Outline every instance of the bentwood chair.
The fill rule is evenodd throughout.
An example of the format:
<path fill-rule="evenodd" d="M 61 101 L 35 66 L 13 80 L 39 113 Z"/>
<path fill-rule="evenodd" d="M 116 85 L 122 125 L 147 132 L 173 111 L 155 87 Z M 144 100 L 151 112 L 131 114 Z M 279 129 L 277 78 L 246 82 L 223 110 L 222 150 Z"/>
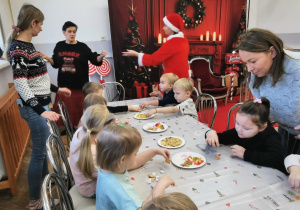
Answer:
<path fill-rule="evenodd" d="M 66 130 L 67 142 L 67 147 L 69 151 L 70 145 L 70 143 L 72 140 L 74 132 L 73 126 L 71 121 L 70 118 L 66 105 L 62 101 L 58 101 L 58 105 L 62 119 L 63 122 Z"/>
<path fill-rule="evenodd" d="M 233 122 L 233 125 L 235 125 L 236 119 L 236 115 L 239 108 L 243 103 L 244 102 L 239 102 L 241 103 L 238 103 L 231 107 L 231 108 L 228 113 L 227 121 L 227 125 L 226 130 L 229 130 L 230 128 L 230 124 L 231 126 Z"/>
<path fill-rule="evenodd" d="M 55 173 L 49 173 L 45 178 L 42 185 L 42 190 L 41 195 L 43 202 L 43 206 L 44 210 L 54 210 L 58 209 L 65 210 L 74 210 L 73 202 L 71 197 L 68 191 L 65 186 L 64 182 L 60 176 Z M 55 200 L 57 200 L 60 202 L 55 202 Z"/>
<path fill-rule="evenodd" d="M 199 115 L 198 117 L 199 121 L 203 123 L 208 125 L 208 127 L 212 128 L 214 124 L 215 119 L 217 110 L 217 105 L 216 101 L 214 97 L 208 94 L 203 93 L 201 94 L 200 94 L 195 103 L 196 109 L 199 110 Z"/>
<path fill-rule="evenodd" d="M 69 163 L 67 157 L 63 142 L 62 141 L 58 136 L 54 134 L 50 134 L 46 142 L 46 145 L 48 157 L 50 164 L 54 171 L 56 173 L 61 177 L 64 182 L 66 188 L 69 190 L 75 183 Z"/>
<path fill-rule="evenodd" d="M 199 96 L 199 91 L 198 93 L 197 87 L 196 89 L 194 86 L 193 91 L 191 95 L 192 98 L 194 102 L 196 101 Z"/>
<path fill-rule="evenodd" d="M 53 122 L 47 119 L 47 123 L 50 131 L 50 133 L 57 135 L 60 139 L 61 137 L 60 132 L 56 122 Z"/>
<path fill-rule="evenodd" d="M 102 83 L 103 89 L 103 95 L 104 97 L 108 102 L 117 101 L 125 100 L 125 90 L 122 84 L 118 82 L 104 82 L 106 83 Z"/>

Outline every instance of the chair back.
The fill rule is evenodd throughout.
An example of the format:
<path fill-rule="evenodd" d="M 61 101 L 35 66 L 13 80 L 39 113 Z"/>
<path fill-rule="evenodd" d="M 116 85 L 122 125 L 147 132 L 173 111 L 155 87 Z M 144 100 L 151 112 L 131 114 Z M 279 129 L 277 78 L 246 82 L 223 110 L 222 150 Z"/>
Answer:
<path fill-rule="evenodd" d="M 74 132 L 73 126 L 71 121 L 70 118 L 67 108 L 63 101 L 58 101 L 58 105 L 62 119 L 63 122 L 66 130 L 67 141 L 68 151 L 70 147 L 70 143 L 72 140 Z"/>
<path fill-rule="evenodd" d="M 196 101 L 199 96 L 199 91 L 198 93 L 197 87 L 196 89 L 194 86 L 193 91 L 191 95 L 192 98 L 194 102 Z"/>
<path fill-rule="evenodd" d="M 47 152 L 49 161 L 55 173 L 57 173 L 62 179 L 67 189 L 69 190 L 75 183 L 69 163 L 67 157 L 66 151 L 64 147 L 64 145 L 62 141 L 58 136 L 54 134 L 50 134 L 50 135 L 47 140 L 46 143 Z"/>
<path fill-rule="evenodd" d="M 201 94 L 200 94 L 195 103 L 196 109 L 199 110 L 199 121 L 203 123 L 208 125 L 208 127 L 212 128 L 214 124 L 215 119 L 217 110 L 217 105 L 216 101 L 214 97 L 208 94 L 203 93 Z"/>
<path fill-rule="evenodd" d="M 104 90 L 103 93 L 104 98 L 108 101 L 106 102 L 118 101 L 125 100 L 125 90 L 122 84 L 118 82 L 104 82 L 106 83 L 102 83 L 103 89 Z"/>
<path fill-rule="evenodd" d="M 231 107 L 231 108 L 228 113 L 227 122 L 226 130 L 229 130 L 230 128 L 230 123 L 231 125 L 233 121 L 233 125 L 235 125 L 236 119 L 236 115 L 239 108 L 243 103 L 244 102 L 239 102 L 241 103 L 238 103 Z"/>
<path fill-rule="evenodd" d="M 72 199 L 67 189 L 64 184 L 64 181 L 55 173 L 49 173 L 45 178 L 42 185 L 41 195 L 43 202 L 43 206 L 44 210 L 52 210 L 56 209 L 67 210 L 74 210 L 74 207 Z M 55 204 L 55 199 L 59 199 L 59 203 Z M 54 185 L 51 184 L 54 183 Z"/>
<path fill-rule="evenodd" d="M 57 135 L 60 139 L 61 137 L 60 132 L 56 122 L 53 122 L 47 119 L 47 124 L 49 128 L 50 132 L 51 133 Z"/>

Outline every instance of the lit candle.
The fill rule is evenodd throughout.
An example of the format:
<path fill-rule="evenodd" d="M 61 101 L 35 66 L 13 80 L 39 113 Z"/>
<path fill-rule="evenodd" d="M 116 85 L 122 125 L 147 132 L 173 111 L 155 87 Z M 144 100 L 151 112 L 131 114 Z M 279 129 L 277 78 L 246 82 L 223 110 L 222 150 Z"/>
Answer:
<path fill-rule="evenodd" d="M 206 41 L 209 41 L 209 31 L 207 31 L 206 34 Z"/>
<path fill-rule="evenodd" d="M 221 34 L 219 34 L 219 41 L 223 40 L 222 39 Z"/>
<path fill-rule="evenodd" d="M 201 34 L 200 39 L 200 41 L 203 41 L 203 34 Z"/>
<path fill-rule="evenodd" d="M 162 37 L 160 33 L 158 35 L 158 43 L 162 43 Z"/>
<path fill-rule="evenodd" d="M 166 38 L 163 38 L 163 43 L 165 43 L 166 42 Z"/>
<path fill-rule="evenodd" d="M 214 32 L 213 35 L 213 41 L 216 41 L 216 32 Z"/>

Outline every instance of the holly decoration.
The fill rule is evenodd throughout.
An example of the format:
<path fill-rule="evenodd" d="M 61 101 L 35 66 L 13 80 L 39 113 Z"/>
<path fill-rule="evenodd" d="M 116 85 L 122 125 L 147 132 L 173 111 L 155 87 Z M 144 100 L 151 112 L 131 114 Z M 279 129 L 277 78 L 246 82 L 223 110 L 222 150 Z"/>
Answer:
<path fill-rule="evenodd" d="M 196 28 L 203 20 L 203 16 L 206 16 L 205 11 L 206 7 L 204 7 L 204 5 L 203 1 L 199 0 L 180 0 L 177 2 L 176 9 L 176 13 L 177 13 L 182 17 L 185 24 L 183 25 L 187 28 L 191 27 L 192 28 Z M 194 12 L 194 17 L 190 17 L 186 15 L 187 6 L 190 6 L 188 5 L 192 5 L 195 11 Z"/>
<path fill-rule="evenodd" d="M 239 27 L 236 33 L 233 44 L 232 45 L 232 50 L 230 51 L 236 51 L 236 48 L 240 42 L 241 37 L 246 31 L 246 6 L 244 6 L 242 10 L 239 26 Z"/>

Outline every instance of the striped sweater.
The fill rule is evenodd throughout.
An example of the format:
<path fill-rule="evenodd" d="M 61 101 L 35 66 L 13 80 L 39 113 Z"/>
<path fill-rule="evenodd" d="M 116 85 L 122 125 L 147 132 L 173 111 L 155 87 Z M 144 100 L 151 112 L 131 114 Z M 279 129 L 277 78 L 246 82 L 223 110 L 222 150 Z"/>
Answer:
<path fill-rule="evenodd" d="M 47 69 L 46 64 L 44 61 L 35 49 L 32 43 L 25 42 L 17 40 L 15 40 L 11 43 L 9 51 L 10 61 L 12 67 L 13 73 L 13 80 L 16 88 L 25 106 L 30 106 L 38 115 L 42 114 L 45 110 L 42 106 L 47 105 L 51 102 L 51 91 L 56 92 L 59 90 L 56 86 L 50 84 L 50 78 Z"/>

